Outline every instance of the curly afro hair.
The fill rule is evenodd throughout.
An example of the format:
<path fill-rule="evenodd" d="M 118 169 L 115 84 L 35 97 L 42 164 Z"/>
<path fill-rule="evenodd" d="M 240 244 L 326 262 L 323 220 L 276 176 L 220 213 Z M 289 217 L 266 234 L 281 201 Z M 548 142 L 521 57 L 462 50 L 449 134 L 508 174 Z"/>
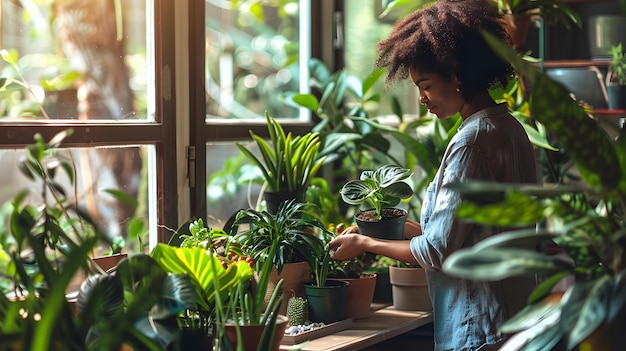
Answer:
<path fill-rule="evenodd" d="M 510 43 L 510 39 L 503 26 L 502 16 L 496 7 L 487 0 L 439 0 L 428 6 L 416 11 L 397 22 L 389 36 L 378 43 L 378 54 L 377 67 L 387 67 L 386 83 L 390 84 L 396 80 L 407 78 L 409 69 L 413 67 L 423 72 L 438 73 L 445 79 L 449 80 L 455 77 L 459 80 L 464 99 L 470 99 L 474 94 L 498 85 L 506 86 L 509 80 L 514 77 L 514 71 L 510 64 L 494 53 L 482 36 L 480 29 L 487 31 L 504 42 Z"/>

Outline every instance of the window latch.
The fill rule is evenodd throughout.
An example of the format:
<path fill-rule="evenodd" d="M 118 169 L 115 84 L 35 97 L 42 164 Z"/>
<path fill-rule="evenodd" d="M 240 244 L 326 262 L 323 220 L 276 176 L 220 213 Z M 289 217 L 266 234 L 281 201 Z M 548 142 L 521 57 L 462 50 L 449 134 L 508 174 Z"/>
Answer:
<path fill-rule="evenodd" d="M 188 172 L 189 186 L 194 189 L 196 178 L 195 180 L 196 166 L 196 150 L 195 146 L 188 146 L 187 149 Z"/>

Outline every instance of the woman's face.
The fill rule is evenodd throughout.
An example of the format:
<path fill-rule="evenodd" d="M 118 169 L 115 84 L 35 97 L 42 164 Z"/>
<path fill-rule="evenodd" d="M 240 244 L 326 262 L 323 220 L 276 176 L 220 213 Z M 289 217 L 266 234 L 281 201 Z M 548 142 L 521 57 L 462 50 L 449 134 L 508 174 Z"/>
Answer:
<path fill-rule="evenodd" d="M 460 86 L 458 81 L 455 77 L 449 81 L 445 80 L 439 73 L 421 73 L 415 68 L 409 68 L 409 74 L 411 79 L 418 88 L 420 97 L 420 103 L 425 105 L 430 113 L 434 114 L 440 119 L 445 119 L 450 117 L 460 111 L 464 104 L 464 100 L 461 93 L 456 89 Z"/>

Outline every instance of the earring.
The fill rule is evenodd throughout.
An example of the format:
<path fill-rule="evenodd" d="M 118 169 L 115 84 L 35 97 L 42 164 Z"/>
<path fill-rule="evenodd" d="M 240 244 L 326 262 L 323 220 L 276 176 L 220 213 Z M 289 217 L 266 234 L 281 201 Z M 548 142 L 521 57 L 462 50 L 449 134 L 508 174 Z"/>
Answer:
<path fill-rule="evenodd" d="M 460 86 L 457 86 L 456 91 L 458 92 L 462 91 L 460 89 Z"/>

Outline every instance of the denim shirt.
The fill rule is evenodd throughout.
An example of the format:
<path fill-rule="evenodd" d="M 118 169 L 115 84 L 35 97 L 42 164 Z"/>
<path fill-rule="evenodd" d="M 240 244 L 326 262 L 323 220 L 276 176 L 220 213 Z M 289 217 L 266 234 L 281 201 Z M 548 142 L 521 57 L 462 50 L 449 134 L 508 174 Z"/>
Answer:
<path fill-rule="evenodd" d="M 441 272 L 442 263 L 453 252 L 461 248 L 468 247 L 489 236 L 501 232 L 504 228 L 496 228 L 465 222 L 455 218 L 455 213 L 461 202 L 460 195 L 444 186 L 457 181 L 466 182 L 476 180 L 509 183 L 537 183 L 538 179 L 534 150 L 523 127 L 508 111 L 506 105 L 501 104 L 470 115 L 461 125 L 449 144 L 435 178 L 427 188 L 420 219 L 423 235 L 411 239 L 411 251 L 421 266 L 426 268 L 434 315 L 435 351 L 454 350 L 477 350 L 500 342 L 496 327 L 525 305 L 526 298 L 534 286 L 534 279 L 511 279 L 503 281 L 477 281 L 460 279 Z"/>

